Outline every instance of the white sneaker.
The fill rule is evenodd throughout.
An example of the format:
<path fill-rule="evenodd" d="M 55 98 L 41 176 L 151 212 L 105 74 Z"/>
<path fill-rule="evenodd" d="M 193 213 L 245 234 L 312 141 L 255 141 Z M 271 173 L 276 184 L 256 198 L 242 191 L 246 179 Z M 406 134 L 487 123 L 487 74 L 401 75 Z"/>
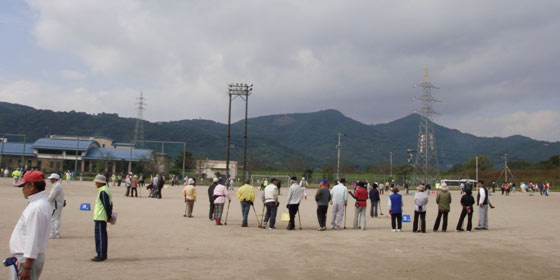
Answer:
<path fill-rule="evenodd" d="M 397 232 L 401 232 L 401 229 L 397 229 Z"/>
<path fill-rule="evenodd" d="M 396 232 L 396 230 L 394 229 L 392 229 L 392 232 Z"/>

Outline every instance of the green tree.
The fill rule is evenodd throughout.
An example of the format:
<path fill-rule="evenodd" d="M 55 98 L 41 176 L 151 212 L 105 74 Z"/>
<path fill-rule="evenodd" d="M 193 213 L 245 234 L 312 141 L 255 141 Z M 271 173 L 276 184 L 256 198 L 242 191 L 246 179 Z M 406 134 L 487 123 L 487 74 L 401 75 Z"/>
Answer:
<path fill-rule="evenodd" d="M 183 153 L 178 154 L 174 161 L 173 166 L 174 169 L 177 169 L 182 170 L 183 166 L 183 156 L 185 159 L 185 169 L 193 169 L 194 167 L 194 161 L 191 152 L 186 151 Z"/>
<path fill-rule="evenodd" d="M 478 158 L 478 169 L 484 171 L 489 170 L 493 170 L 493 164 L 489 157 L 484 155 L 479 155 Z M 463 164 L 463 169 L 468 170 L 472 170 L 476 169 L 476 157 L 471 157 L 468 161 Z"/>

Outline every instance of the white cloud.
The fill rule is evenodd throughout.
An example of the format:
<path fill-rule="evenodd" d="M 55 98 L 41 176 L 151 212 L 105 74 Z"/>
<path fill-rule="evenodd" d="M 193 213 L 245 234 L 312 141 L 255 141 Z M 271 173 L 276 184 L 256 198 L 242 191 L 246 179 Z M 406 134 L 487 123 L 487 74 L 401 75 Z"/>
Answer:
<path fill-rule="evenodd" d="M 200 117 L 223 121 L 227 118 L 226 84 L 230 82 L 250 82 L 255 84 L 249 110 L 251 116 L 275 113 L 302 112 L 333 108 L 367 124 L 389 121 L 412 112 L 419 106 L 411 98 L 420 94 L 412 85 L 422 80 L 424 67 L 430 67 L 432 81 L 442 88 L 435 94 L 443 103 L 435 105 L 449 123 L 469 125 L 471 112 L 493 111 L 495 116 L 508 114 L 512 111 L 549 110 L 558 102 L 558 64 L 555 58 L 560 56 L 558 35 L 560 1 L 544 0 L 537 4 L 525 1 L 485 1 L 453 2 L 440 0 L 422 1 L 265 1 L 167 1 L 117 0 L 109 2 L 92 0 L 27 0 L 35 15 L 32 33 L 38 46 L 51 52 L 75 57 L 85 65 L 83 70 L 63 65 L 57 70 L 64 81 L 44 79 L 43 95 L 61 92 L 75 96 L 78 104 L 61 101 L 66 108 L 102 108 L 109 111 L 113 106 L 91 106 L 80 104 L 80 100 L 94 102 L 106 92 L 119 103 L 118 112 L 135 115 L 133 102 L 139 91 L 144 91 L 148 104 L 145 116 L 151 120 L 169 120 Z M 547 130 L 538 133 L 524 126 L 515 128 L 522 134 L 547 135 Z M 240 118 L 243 110 L 234 106 L 233 119 Z M 479 129 L 491 132 L 496 130 L 490 123 Z M 20 80 L 39 80 L 22 76 Z"/>
<path fill-rule="evenodd" d="M 70 70 L 62 70 L 60 74 L 61 78 L 67 80 L 81 80 L 85 78 L 85 74 L 82 73 L 78 71 Z"/>
<path fill-rule="evenodd" d="M 560 111 L 544 110 L 539 110 L 535 111 L 519 111 L 501 115 L 493 116 L 472 115 L 458 121 L 447 124 L 455 128 L 459 128 L 460 130 L 467 131 L 480 136 L 491 136 L 506 137 L 514 135 L 523 135 L 534 139 L 548 141 L 558 141 L 558 136 L 560 129 Z"/>

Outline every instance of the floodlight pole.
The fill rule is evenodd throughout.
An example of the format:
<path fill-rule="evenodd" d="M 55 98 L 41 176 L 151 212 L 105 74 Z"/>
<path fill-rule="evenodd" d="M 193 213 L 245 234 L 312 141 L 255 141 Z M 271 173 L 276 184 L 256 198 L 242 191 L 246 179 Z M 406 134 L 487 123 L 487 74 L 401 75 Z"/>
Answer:
<path fill-rule="evenodd" d="M 227 143 L 226 166 L 226 176 L 229 180 L 230 172 L 229 166 L 230 158 L 230 151 L 231 129 L 231 109 L 232 99 L 238 96 L 244 100 L 246 104 L 245 109 L 244 139 L 243 173 L 242 178 L 244 182 L 247 175 L 247 137 L 248 115 L 248 98 L 252 90 L 253 84 L 239 83 L 232 83 L 228 85 L 229 106 L 228 115 L 228 122 Z"/>
<path fill-rule="evenodd" d="M 232 96 L 231 92 L 228 93 L 229 99 L 228 119 L 227 136 L 227 144 L 226 163 L 226 185 L 229 185 L 229 181 L 230 171 L 229 167 L 230 157 L 230 149 L 231 125 L 231 112 Z"/>

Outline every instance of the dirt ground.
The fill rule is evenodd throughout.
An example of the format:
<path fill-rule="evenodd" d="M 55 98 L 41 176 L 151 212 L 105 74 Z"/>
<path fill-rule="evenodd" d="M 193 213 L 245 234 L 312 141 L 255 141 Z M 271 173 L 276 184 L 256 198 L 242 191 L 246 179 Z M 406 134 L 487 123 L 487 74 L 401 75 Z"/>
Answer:
<path fill-rule="evenodd" d="M 164 188 L 162 200 L 146 198 L 146 189 L 142 189 L 142 198 L 124 197 L 125 187 L 112 187 L 115 212 L 119 213 L 118 224 L 108 226 L 109 242 L 109 258 L 106 262 L 94 263 L 89 260 L 95 255 L 92 211 L 79 211 L 80 204 L 86 202 L 93 204 L 96 192 L 92 182 L 63 183 L 67 204 L 62 215 L 62 238 L 49 241 L 42 279 L 288 279 L 361 279 L 365 278 L 396 279 L 560 279 L 560 239 L 558 235 L 560 228 L 558 215 L 560 195 L 554 192 L 550 197 L 533 196 L 517 193 L 508 197 L 495 194 L 490 198 L 496 208 L 489 211 L 489 231 L 454 232 L 460 211 L 458 192 L 453 192 L 452 210 L 449 216 L 448 233 L 432 232 L 436 213 L 435 195 L 431 195 L 427 217 L 428 234 L 411 233 L 412 223 L 403 223 L 403 232 L 392 232 L 387 214 L 387 193 L 382 197 L 383 215 L 379 218 L 367 218 L 367 231 L 352 230 L 354 208 L 348 205 L 347 230 L 317 231 L 316 204 L 312 198 L 316 190 L 308 190 L 309 198 L 300 205 L 303 230 L 286 231 L 287 222 L 280 222 L 280 214 L 288 212 L 285 206 L 287 189 L 283 187 L 276 231 L 258 229 L 254 212 L 250 212 L 248 228 L 242 228 L 240 205 L 233 191 L 227 226 L 217 226 L 208 220 L 207 186 L 197 186 L 198 199 L 195 205 L 194 218 L 183 218 L 185 206 L 181 192 L 182 187 Z M 9 239 L 14 226 L 27 203 L 20 190 L 12 187 L 10 180 L 1 178 L 0 183 L 0 245 L 2 257 L 9 256 Z M 404 214 L 413 214 L 413 195 L 404 196 Z M 255 193 L 259 199 L 255 204 L 258 216 L 263 212 L 258 189 Z M 0 279 L 8 279 L 8 269 L 0 274 Z M 473 222 L 476 227 L 478 213 L 474 213 Z M 328 222 L 332 217 L 329 209 Z"/>

